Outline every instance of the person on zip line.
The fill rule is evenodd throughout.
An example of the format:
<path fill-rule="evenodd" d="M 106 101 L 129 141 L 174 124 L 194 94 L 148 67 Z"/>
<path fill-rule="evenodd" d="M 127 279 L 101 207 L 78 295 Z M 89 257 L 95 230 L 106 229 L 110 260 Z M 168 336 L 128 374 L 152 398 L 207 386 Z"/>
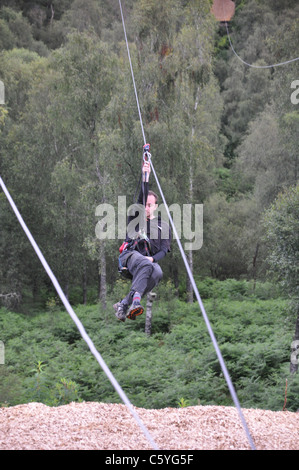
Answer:
<path fill-rule="evenodd" d="M 142 169 L 142 183 L 137 203 L 134 207 L 133 212 L 130 212 L 128 217 L 127 236 L 125 241 L 120 248 L 119 265 L 119 271 L 132 280 L 130 291 L 124 299 L 114 305 L 115 314 L 118 319 L 124 322 L 127 318 L 134 320 L 143 313 L 144 309 L 141 304 L 141 298 L 150 292 L 161 280 L 163 276 L 163 272 L 158 262 L 161 261 L 170 250 L 171 240 L 171 231 L 169 225 L 158 216 L 155 215 L 158 205 L 158 197 L 153 191 L 149 190 L 149 178 L 151 170 L 150 161 L 144 159 Z"/>

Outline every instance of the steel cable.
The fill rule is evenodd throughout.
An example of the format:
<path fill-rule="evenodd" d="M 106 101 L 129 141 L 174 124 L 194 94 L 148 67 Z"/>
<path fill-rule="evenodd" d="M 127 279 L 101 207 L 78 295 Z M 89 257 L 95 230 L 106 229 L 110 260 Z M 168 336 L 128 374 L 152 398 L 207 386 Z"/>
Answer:
<path fill-rule="evenodd" d="M 299 60 L 299 57 L 282 62 L 269 65 L 257 65 L 251 64 L 245 61 L 238 55 L 233 46 L 230 36 L 228 28 L 227 22 L 225 22 L 226 30 L 230 46 L 233 52 L 238 59 L 244 64 L 252 68 L 262 69 L 266 69 L 271 68 L 282 66 Z"/>
<path fill-rule="evenodd" d="M 0 178 L 0 184 L 16 216 L 20 223 L 32 246 L 53 284 L 57 292 L 67 311 L 77 327 L 83 339 L 88 346 L 91 352 L 108 378 L 114 388 L 134 418 L 149 442 L 155 450 L 160 450 L 146 427 L 134 409 L 133 406 L 123 390 L 113 375 L 102 357 L 88 335 L 83 325 L 75 313 L 60 286 L 56 278 L 44 257 L 23 219 L 17 207 L 12 198 L 1 177 Z"/>

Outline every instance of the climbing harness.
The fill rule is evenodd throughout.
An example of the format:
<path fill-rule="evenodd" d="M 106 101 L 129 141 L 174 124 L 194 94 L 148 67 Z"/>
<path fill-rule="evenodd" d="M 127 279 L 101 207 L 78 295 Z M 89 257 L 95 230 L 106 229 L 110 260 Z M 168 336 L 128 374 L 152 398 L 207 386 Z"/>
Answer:
<path fill-rule="evenodd" d="M 118 271 L 121 276 L 127 279 L 132 279 L 132 276 L 130 272 L 127 267 L 123 265 L 124 255 L 131 253 L 135 250 L 140 251 L 139 246 L 142 245 L 142 247 L 145 251 L 147 257 L 151 255 L 151 244 L 149 239 L 143 230 L 136 233 L 136 237 L 128 241 L 123 242 L 123 243 L 119 249 L 120 254 L 118 260 Z"/>
<path fill-rule="evenodd" d="M 128 268 L 122 264 L 122 262 L 123 254 L 119 256 L 118 261 L 118 271 L 121 276 L 126 279 L 132 279 L 133 277 Z M 124 253 L 125 255 L 125 252 Z"/>

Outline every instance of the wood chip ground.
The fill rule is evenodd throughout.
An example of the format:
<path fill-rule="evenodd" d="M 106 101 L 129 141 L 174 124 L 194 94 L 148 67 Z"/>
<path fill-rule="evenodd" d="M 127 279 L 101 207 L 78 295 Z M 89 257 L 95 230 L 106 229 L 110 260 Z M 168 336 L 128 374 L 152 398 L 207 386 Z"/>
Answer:
<path fill-rule="evenodd" d="M 151 446 L 125 405 L 88 402 L 70 404 L 58 407 L 51 407 L 38 403 L 25 404 L 12 407 L 0 408 L 0 450 L 152 450 Z M 155 409 L 134 408 L 140 418 L 147 428 L 160 450 L 250 450 L 250 446 L 236 408 L 217 406 L 193 406 L 195 407 Z M 257 450 L 299 450 L 299 413 L 284 411 L 277 412 L 257 409 L 244 409 L 242 410 Z"/>

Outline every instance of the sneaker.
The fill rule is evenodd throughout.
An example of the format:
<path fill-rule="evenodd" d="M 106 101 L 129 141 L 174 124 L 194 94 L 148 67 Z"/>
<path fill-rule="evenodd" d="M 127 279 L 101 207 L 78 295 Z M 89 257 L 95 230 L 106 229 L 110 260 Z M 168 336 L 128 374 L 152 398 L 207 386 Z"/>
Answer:
<path fill-rule="evenodd" d="M 128 307 L 128 305 L 124 303 L 120 302 L 119 302 L 115 304 L 114 303 L 113 307 L 115 311 L 115 315 L 120 321 L 125 322 L 126 318 L 126 314 Z"/>
<path fill-rule="evenodd" d="M 144 309 L 141 305 L 139 300 L 134 300 L 127 313 L 126 316 L 128 319 L 135 320 L 137 315 L 138 316 L 141 315 L 143 313 Z"/>

